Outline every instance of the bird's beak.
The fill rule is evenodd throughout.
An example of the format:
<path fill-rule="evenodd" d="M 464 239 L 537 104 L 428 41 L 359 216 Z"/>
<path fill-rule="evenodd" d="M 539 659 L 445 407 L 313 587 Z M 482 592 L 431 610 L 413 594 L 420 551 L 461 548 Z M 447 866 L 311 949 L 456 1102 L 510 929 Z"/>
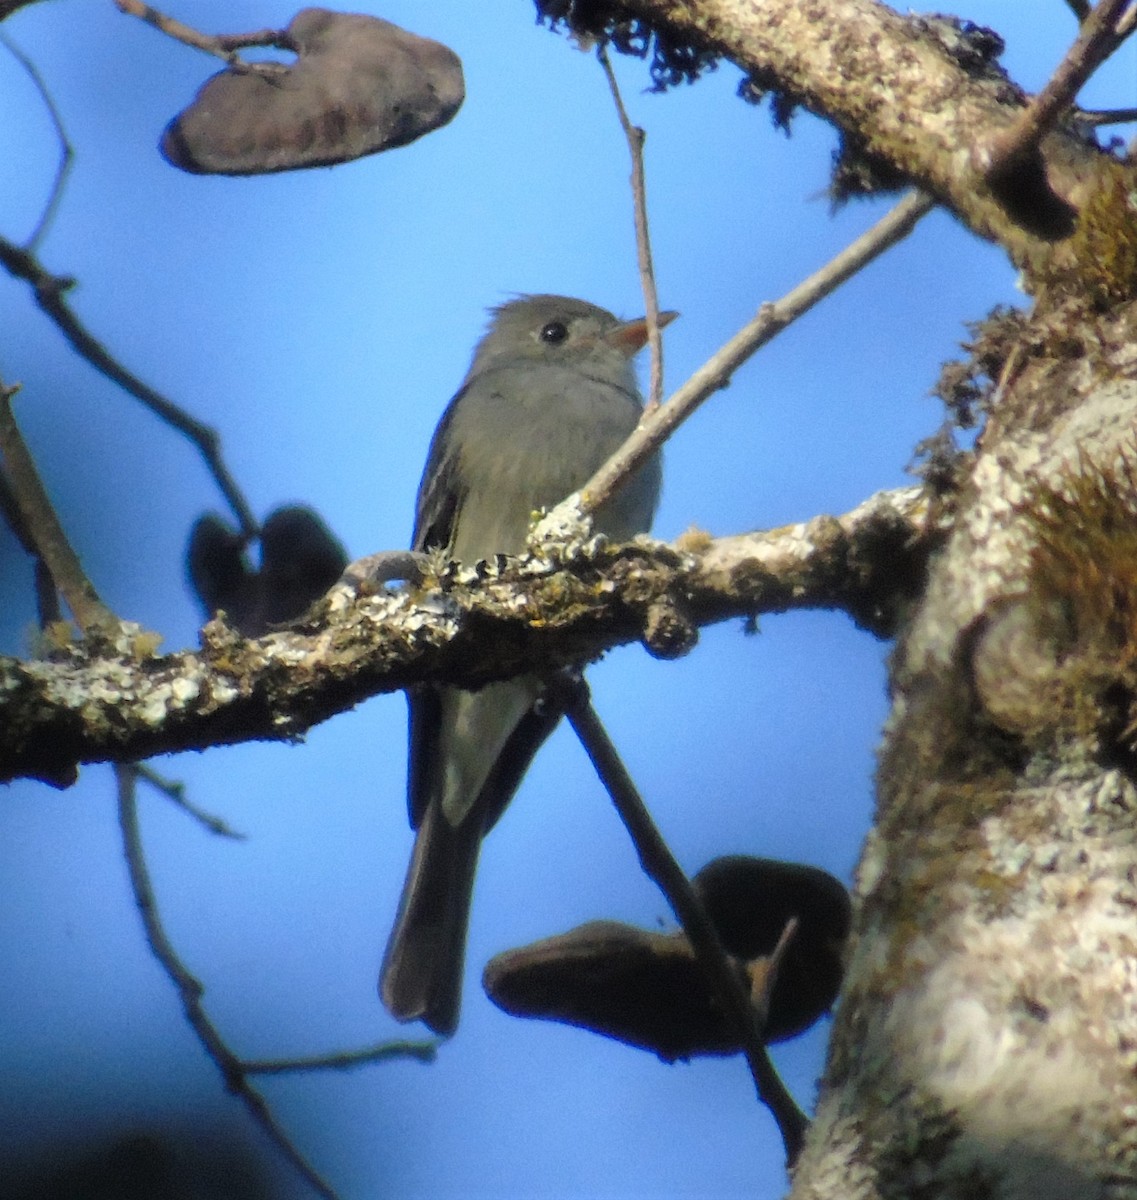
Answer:
<path fill-rule="evenodd" d="M 646 318 L 642 317 L 622 323 L 605 335 L 606 340 L 630 358 L 643 348 L 648 339 L 648 324 Z M 658 318 L 658 325 L 662 329 L 679 316 L 678 311 L 660 311 Z"/>

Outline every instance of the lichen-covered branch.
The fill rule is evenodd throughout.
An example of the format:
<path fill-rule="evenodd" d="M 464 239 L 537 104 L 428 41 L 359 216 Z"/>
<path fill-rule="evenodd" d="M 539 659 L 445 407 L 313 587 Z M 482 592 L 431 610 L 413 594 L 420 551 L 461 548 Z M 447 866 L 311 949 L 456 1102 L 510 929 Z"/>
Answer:
<path fill-rule="evenodd" d="M 876 824 L 861 861 L 855 939 L 817 1115 L 795 1177 L 793 1200 L 888 1200 L 917 1193 L 952 1200 L 980 1195 L 1048 1200 L 1098 1200 L 1130 1194 L 1137 1172 L 1137 936 L 1137 493 L 1137 303 L 1097 316 L 1085 307 L 1030 317 L 1019 331 L 1016 369 L 1001 391 L 958 501 L 953 529 L 902 632 L 891 665 L 892 712 L 880 758 Z"/>
<path fill-rule="evenodd" d="M 599 10 L 610 20 L 638 20 L 665 34 L 669 43 L 727 57 L 748 74 L 759 89 L 771 89 L 836 124 L 866 151 L 952 209 L 975 232 L 1002 245 L 1019 265 L 1040 265 L 1070 255 L 1071 248 L 1052 239 L 1071 233 L 1069 215 L 1062 221 L 1062 207 L 1079 211 L 1107 157 L 1069 132 L 1054 128 L 1040 140 L 1040 157 L 1016 173 L 1013 185 L 987 176 L 993 156 L 1027 104 L 1027 95 L 946 22 L 905 15 L 876 0 L 612 0 L 607 4 L 545 3 L 547 13 L 570 16 L 585 10 L 594 28 Z"/>
<path fill-rule="evenodd" d="M 201 651 L 157 656 L 151 652 L 152 639 L 127 627 L 31 662 L 0 658 L 0 781 L 27 775 L 68 785 L 79 763 L 138 760 L 149 755 L 252 740 L 297 738 L 313 725 L 370 697 L 428 679 L 474 686 L 515 673 L 584 664 L 613 646 L 639 640 L 659 656 L 676 656 L 692 648 L 699 625 L 803 607 L 841 608 L 878 635 L 890 633 L 900 609 L 920 587 L 929 554 L 942 535 L 919 488 L 877 495 L 841 518 L 824 517 L 774 531 L 719 539 L 689 533 L 675 547 L 645 540 L 622 547 L 577 543 L 553 559 L 539 556 L 464 569 L 451 564 L 431 586 L 358 598 L 346 589 L 334 590 L 308 625 L 245 641 L 219 620 L 204 628 Z"/>

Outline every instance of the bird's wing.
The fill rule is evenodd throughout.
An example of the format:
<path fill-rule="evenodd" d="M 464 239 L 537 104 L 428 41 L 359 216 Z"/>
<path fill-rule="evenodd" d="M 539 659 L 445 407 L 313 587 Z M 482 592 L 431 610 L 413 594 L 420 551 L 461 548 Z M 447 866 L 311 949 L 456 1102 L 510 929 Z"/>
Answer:
<path fill-rule="evenodd" d="M 440 420 L 433 436 L 418 491 L 412 545 L 418 551 L 447 548 L 452 544 L 457 520 L 467 489 L 461 478 L 458 457 L 451 443 L 450 434 L 455 407 L 466 389 L 462 389 L 453 397 Z M 409 714 L 408 731 L 408 766 L 407 795 L 411 826 L 418 830 L 430 798 L 437 790 L 436 776 L 440 766 L 438 751 L 441 697 L 436 686 L 419 684 L 406 689 Z"/>
<path fill-rule="evenodd" d="M 416 516 L 412 540 L 413 549 L 421 551 L 452 546 L 457 519 L 468 489 L 461 473 L 459 457 L 451 441 L 450 434 L 455 409 L 466 390 L 462 389 L 450 401 L 434 433 L 420 483 L 416 504 Z"/>

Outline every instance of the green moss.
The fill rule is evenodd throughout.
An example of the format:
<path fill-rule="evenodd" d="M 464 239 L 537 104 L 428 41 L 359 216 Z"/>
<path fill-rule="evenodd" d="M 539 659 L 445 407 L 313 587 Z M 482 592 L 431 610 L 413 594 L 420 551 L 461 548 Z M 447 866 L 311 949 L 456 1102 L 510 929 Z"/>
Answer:
<path fill-rule="evenodd" d="M 1046 705 L 1039 705 L 1035 735 L 1066 737 L 1131 754 L 1137 751 L 1137 468 L 1133 459 L 1124 456 L 1108 469 L 1082 462 L 1055 486 L 1035 489 L 1025 509 L 1036 536 L 1030 564 L 1030 585 L 1026 600 L 1039 630 L 1046 632 L 1054 646 L 1053 670 L 1045 688 Z"/>
<path fill-rule="evenodd" d="M 1137 175 L 1132 166 L 1107 158 L 1101 165 L 1098 183 L 1081 207 L 1075 230 L 1049 265 L 1038 271 L 1039 279 L 1053 300 L 1069 300 L 1087 302 L 1100 312 L 1137 297 Z"/>

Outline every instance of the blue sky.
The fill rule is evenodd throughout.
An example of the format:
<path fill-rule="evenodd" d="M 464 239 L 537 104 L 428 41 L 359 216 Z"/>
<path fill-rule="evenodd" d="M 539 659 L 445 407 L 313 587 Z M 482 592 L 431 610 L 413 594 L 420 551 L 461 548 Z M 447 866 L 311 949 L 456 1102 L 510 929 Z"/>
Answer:
<path fill-rule="evenodd" d="M 164 124 L 214 68 L 210 61 L 95 0 L 50 0 L 4 24 L 48 82 L 78 156 L 66 197 L 41 253 L 49 268 L 79 279 L 71 299 L 82 320 L 135 372 L 221 432 L 227 460 L 259 514 L 292 500 L 315 505 L 355 556 L 406 544 L 429 434 L 465 370 L 489 306 L 524 290 L 576 294 L 629 316 L 640 313 L 625 147 L 596 61 L 536 24 L 527 0 L 456 1 L 355 6 L 450 44 L 464 62 L 468 100 L 451 125 L 410 147 L 339 168 L 250 180 L 194 178 L 168 167 L 154 149 Z M 673 1065 L 575 1030 L 506 1018 L 480 994 L 480 968 L 494 952 L 603 916 L 655 926 L 672 922 L 568 730 L 547 745 L 483 854 L 471 929 L 462 1026 L 432 1066 L 404 1062 L 340 1075 L 266 1082 L 263 1090 L 299 1145 L 344 1197 L 780 1196 L 780 1140 L 739 1059 Z M 303 746 L 252 745 L 159 762 L 201 804 L 249 835 L 240 844 L 213 839 L 153 794 L 143 796 L 143 833 L 162 911 L 187 964 L 207 983 L 206 1006 L 237 1052 L 262 1057 L 323 1053 L 405 1033 L 378 1005 L 374 980 L 412 843 L 404 808 L 404 703 L 387 696 L 313 730 Z M 125 880 L 109 770 L 93 767 L 66 793 L 29 783 L 9 787 L 0 806 L 0 1167 L 36 1156 L 38 1144 L 199 1118 L 260 1144 L 182 1020 L 177 999 L 147 952 Z M 693 524 L 720 535 L 846 510 L 876 490 L 905 483 L 913 446 L 942 420 L 928 389 L 972 321 L 998 303 L 1022 302 L 1004 257 L 937 213 L 909 239 L 761 352 L 669 444 L 656 534 L 671 539 Z M 733 623 L 707 630 L 689 658 L 666 665 L 629 646 L 591 671 L 596 704 L 681 862 L 693 872 L 717 854 L 744 852 L 811 861 L 849 880 L 870 815 L 874 747 L 886 709 L 883 646 L 834 613 L 765 618 L 755 638 Z M 803 116 L 787 140 L 763 110 L 740 103 L 732 66 L 662 96 L 648 93 L 644 63 L 617 62 L 632 118 L 647 128 L 648 185 L 661 303 L 683 314 L 667 331 L 667 379 L 673 388 L 758 308 L 822 264 L 883 212 L 888 202 L 857 203 L 832 216 L 822 196 L 835 134 Z M 118 613 L 161 632 L 169 649 L 195 644 L 199 617 L 182 579 L 188 526 L 221 499 L 191 447 L 71 355 L 21 285 L 0 277 L 0 376 L 25 385 L 16 410 L 66 525 L 98 588 Z M 20 241 L 36 223 L 58 154 L 47 116 L 21 68 L 0 48 L 0 232 Z M 1041 86 L 1075 32 L 1062 1 L 977 0 L 959 15 L 996 27 L 1009 43 L 1003 63 L 1028 90 Z M 0 530 L 0 650 L 22 652 L 34 620 L 27 561 Z M 268 3 L 196 0 L 175 13 L 208 31 L 286 24 L 291 11 Z M 774 1052 L 797 1097 L 808 1104 L 822 1061 L 825 1027 Z M 1133 48 L 1086 90 L 1087 107 L 1132 103 Z M 282 1170 L 276 1195 L 307 1194 Z"/>

